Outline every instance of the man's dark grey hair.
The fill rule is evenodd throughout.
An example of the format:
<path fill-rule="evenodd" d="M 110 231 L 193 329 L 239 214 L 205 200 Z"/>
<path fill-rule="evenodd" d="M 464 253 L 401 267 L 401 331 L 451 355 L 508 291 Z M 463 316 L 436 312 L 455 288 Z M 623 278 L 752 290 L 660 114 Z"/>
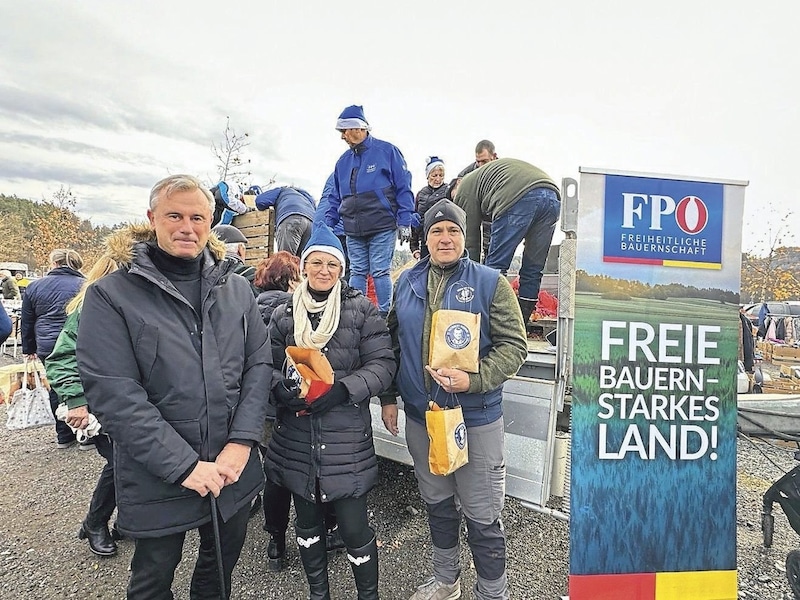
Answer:
<path fill-rule="evenodd" d="M 209 204 L 210 209 L 213 215 L 215 204 L 213 195 L 200 180 L 193 176 L 185 174 L 177 174 L 166 177 L 155 184 L 151 190 L 150 196 L 149 207 L 151 211 L 155 209 L 162 194 L 166 198 L 177 192 L 191 192 L 196 190 L 200 190 L 206 198 Z"/>
<path fill-rule="evenodd" d="M 478 142 L 475 148 L 475 154 L 480 154 L 483 150 L 487 150 L 491 155 L 495 154 L 495 145 L 490 141 L 485 139 Z"/>

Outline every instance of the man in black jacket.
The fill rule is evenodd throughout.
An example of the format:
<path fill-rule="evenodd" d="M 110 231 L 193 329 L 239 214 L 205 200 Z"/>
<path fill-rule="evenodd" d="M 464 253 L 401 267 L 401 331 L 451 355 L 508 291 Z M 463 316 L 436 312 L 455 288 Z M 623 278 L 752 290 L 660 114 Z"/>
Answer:
<path fill-rule="evenodd" d="M 171 587 L 187 530 L 199 529 L 200 549 L 191 584 L 191 599 L 220 598 L 220 583 L 229 596 L 231 575 L 245 540 L 250 502 L 264 485 L 258 453 L 251 450 L 261 438 L 271 380 L 271 356 L 267 332 L 248 283 L 234 272 L 233 263 L 224 259 L 224 245 L 210 234 L 214 198 L 193 176 L 175 175 L 158 182 L 151 191 L 148 215 L 154 240 L 134 245 L 129 267 L 106 276 L 87 289 L 77 340 L 77 359 L 88 403 L 115 444 L 115 478 L 118 506 L 118 530 L 136 540 L 127 599 L 172 598 Z M 217 575 L 212 507 L 217 509 L 224 578 L 221 583 Z"/>

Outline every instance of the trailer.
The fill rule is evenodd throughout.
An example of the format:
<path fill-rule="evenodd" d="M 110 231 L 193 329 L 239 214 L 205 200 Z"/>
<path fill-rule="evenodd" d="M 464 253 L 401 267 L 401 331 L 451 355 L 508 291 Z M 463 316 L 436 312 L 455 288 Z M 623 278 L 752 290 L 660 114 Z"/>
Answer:
<path fill-rule="evenodd" d="M 569 464 L 569 433 L 557 430 L 557 424 L 568 423 L 569 397 L 571 386 L 575 280 L 577 201 L 577 181 L 566 177 L 562 182 L 562 196 L 560 225 L 565 237 L 558 247 L 557 273 L 546 273 L 541 288 L 557 292 L 558 308 L 555 331 L 555 344 L 545 341 L 529 341 L 528 355 L 517 375 L 506 382 L 503 388 L 503 402 L 507 467 L 506 494 L 522 501 L 525 506 L 566 519 L 567 513 L 563 512 L 566 502 L 562 502 L 561 511 L 545 508 L 551 497 L 564 498 Z M 380 456 L 409 465 L 413 464 L 405 440 L 405 420 L 402 399 L 398 399 L 399 419 L 399 434 L 395 437 L 383 426 L 379 401 L 373 397 L 371 405 L 375 451 Z"/>

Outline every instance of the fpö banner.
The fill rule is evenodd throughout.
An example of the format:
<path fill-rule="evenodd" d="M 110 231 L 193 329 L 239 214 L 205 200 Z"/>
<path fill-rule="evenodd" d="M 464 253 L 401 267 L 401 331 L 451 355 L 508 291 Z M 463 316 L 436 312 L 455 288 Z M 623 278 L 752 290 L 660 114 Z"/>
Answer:
<path fill-rule="evenodd" d="M 746 182 L 726 181 L 581 168 L 579 207 L 571 427 L 572 442 L 569 600 L 734 600 L 737 596 L 736 545 L 736 379 L 740 322 L 738 316 L 741 250 L 741 226 Z"/>

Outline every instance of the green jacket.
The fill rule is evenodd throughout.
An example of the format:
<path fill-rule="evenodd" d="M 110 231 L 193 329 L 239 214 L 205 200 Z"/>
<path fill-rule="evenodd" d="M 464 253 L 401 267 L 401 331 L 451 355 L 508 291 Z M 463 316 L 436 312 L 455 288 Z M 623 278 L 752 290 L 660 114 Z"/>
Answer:
<path fill-rule="evenodd" d="M 75 351 L 76 347 L 78 326 L 80 317 L 80 308 L 69 315 L 63 328 L 58 337 L 52 353 L 46 358 L 45 365 L 47 377 L 51 386 L 62 402 L 66 402 L 69 409 L 86 406 L 87 403 L 78 370 Z"/>
<path fill-rule="evenodd" d="M 4 279 L 0 285 L 0 291 L 4 299 L 18 299 L 21 297 L 17 282 L 15 280 L 13 277 L 8 277 Z"/>
<path fill-rule="evenodd" d="M 559 190 L 556 184 L 544 171 L 524 161 L 511 158 L 500 158 L 484 165 L 466 175 L 458 185 L 454 202 L 466 211 L 465 245 L 471 259 L 479 261 L 481 256 L 481 225 L 483 220 L 492 221 L 503 214 L 530 190 L 540 187 L 546 187 L 554 190 L 560 196 Z"/>

